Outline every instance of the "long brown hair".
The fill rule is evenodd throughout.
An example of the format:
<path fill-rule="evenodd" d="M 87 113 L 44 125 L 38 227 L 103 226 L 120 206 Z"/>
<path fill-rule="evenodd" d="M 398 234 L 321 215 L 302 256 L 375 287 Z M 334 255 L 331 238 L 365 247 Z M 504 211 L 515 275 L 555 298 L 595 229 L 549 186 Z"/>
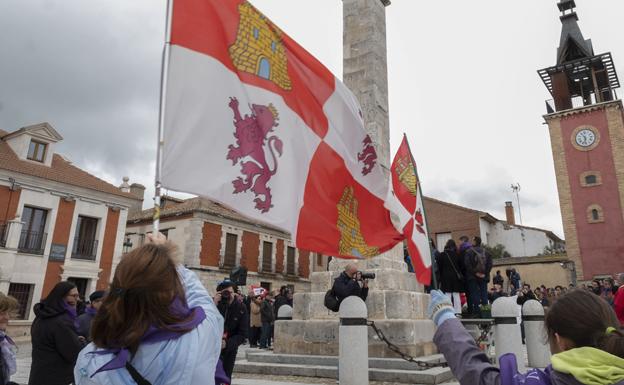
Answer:
<path fill-rule="evenodd" d="M 575 347 L 592 347 L 600 349 L 619 357 L 624 358 L 624 336 L 615 312 L 604 299 L 594 294 L 577 288 L 558 298 L 547 312 L 545 320 L 549 338 L 553 338 L 555 333 L 572 341 Z"/>
<path fill-rule="evenodd" d="M 183 286 L 178 276 L 173 258 L 174 250 L 171 244 L 159 245 L 147 244 L 123 256 L 117 268 L 108 294 L 105 298 L 93 321 L 91 332 L 91 337 L 96 346 L 103 348 L 128 348 L 134 353 L 138 348 L 141 339 L 150 326 L 166 329 L 185 320 L 184 316 L 171 312 L 171 304 L 176 298 L 186 304 Z"/>

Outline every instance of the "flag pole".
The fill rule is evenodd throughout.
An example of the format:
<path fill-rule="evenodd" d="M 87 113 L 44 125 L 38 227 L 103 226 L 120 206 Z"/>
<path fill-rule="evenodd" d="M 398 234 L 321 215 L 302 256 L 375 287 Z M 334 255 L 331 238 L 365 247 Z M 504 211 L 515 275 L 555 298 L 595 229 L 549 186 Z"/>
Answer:
<path fill-rule="evenodd" d="M 160 222 L 161 190 L 162 190 L 161 177 L 164 137 L 165 107 L 168 70 L 170 54 L 171 19 L 174 0 L 167 0 L 166 20 L 165 31 L 165 38 L 162 56 L 160 91 L 159 109 L 158 124 L 158 135 L 155 180 L 154 209 L 153 218 L 153 234 L 155 235 L 159 232 Z"/>
<path fill-rule="evenodd" d="M 410 156 L 411 161 L 414 167 L 414 171 L 416 176 L 417 184 L 417 191 L 420 191 L 420 193 L 423 198 L 422 206 L 423 216 L 425 219 L 425 226 L 428 237 L 431 234 L 428 227 L 428 223 L 424 201 L 424 194 L 422 194 L 422 190 L 420 180 L 417 169 L 416 164 L 406 135 L 404 132 L 404 138 L 407 145 Z M 432 281 L 432 288 L 437 289 L 439 288 L 436 275 L 436 264 L 435 255 L 431 255 Z M 431 254 L 431 243 L 428 238 L 428 242 Z M 418 199 L 418 196 L 415 198 Z"/>

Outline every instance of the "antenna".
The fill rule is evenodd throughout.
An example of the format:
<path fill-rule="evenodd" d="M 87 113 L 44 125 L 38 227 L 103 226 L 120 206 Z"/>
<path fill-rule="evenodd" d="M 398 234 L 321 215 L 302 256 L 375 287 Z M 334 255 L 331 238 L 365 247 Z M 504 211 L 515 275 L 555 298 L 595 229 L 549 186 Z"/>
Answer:
<path fill-rule="evenodd" d="M 511 185 L 512 192 L 516 194 L 518 206 L 518 209 L 519 217 L 521 225 L 523 225 L 520 202 L 519 193 L 521 189 L 521 187 L 519 183 L 517 183 Z"/>

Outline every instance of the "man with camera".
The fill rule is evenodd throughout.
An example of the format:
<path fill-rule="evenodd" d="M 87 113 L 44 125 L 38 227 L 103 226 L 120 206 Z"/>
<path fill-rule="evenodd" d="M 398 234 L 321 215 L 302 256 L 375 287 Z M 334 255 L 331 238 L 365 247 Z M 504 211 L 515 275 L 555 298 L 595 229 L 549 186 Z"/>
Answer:
<path fill-rule="evenodd" d="M 332 289 L 340 304 L 345 298 L 352 296 L 358 296 L 364 301 L 366 300 L 368 293 L 368 279 L 374 279 L 375 275 L 371 273 L 362 273 L 353 263 L 346 266 L 344 271 L 335 280 Z"/>
<path fill-rule="evenodd" d="M 227 376 L 231 378 L 239 345 L 243 343 L 248 334 L 249 320 L 247 309 L 241 298 L 235 292 L 234 282 L 226 279 L 217 286 L 217 292 L 213 299 L 219 311 L 224 319 L 224 333 L 222 338 L 221 353 L 220 357 L 222 361 Z"/>

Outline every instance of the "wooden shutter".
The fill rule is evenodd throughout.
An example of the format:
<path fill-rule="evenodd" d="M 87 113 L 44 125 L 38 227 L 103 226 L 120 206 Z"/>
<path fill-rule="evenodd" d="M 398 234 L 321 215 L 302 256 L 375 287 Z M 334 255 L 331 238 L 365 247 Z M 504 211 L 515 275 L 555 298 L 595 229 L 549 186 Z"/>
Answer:
<path fill-rule="evenodd" d="M 295 248 L 293 247 L 288 247 L 287 250 L 287 267 L 286 271 L 288 275 L 295 275 Z"/>
<path fill-rule="evenodd" d="M 226 241 L 224 257 L 224 268 L 233 268 L 236 263 L 237 239 L 237 235 L 228 233 L 226 235 Z"/>
<path fill-rule="evenodd" d="M 271 242 L 264 241 L 263 244 L 263 250 L 262 271 L 264 272 L 272 272 L 272 246 L 273 246 Z"/>

